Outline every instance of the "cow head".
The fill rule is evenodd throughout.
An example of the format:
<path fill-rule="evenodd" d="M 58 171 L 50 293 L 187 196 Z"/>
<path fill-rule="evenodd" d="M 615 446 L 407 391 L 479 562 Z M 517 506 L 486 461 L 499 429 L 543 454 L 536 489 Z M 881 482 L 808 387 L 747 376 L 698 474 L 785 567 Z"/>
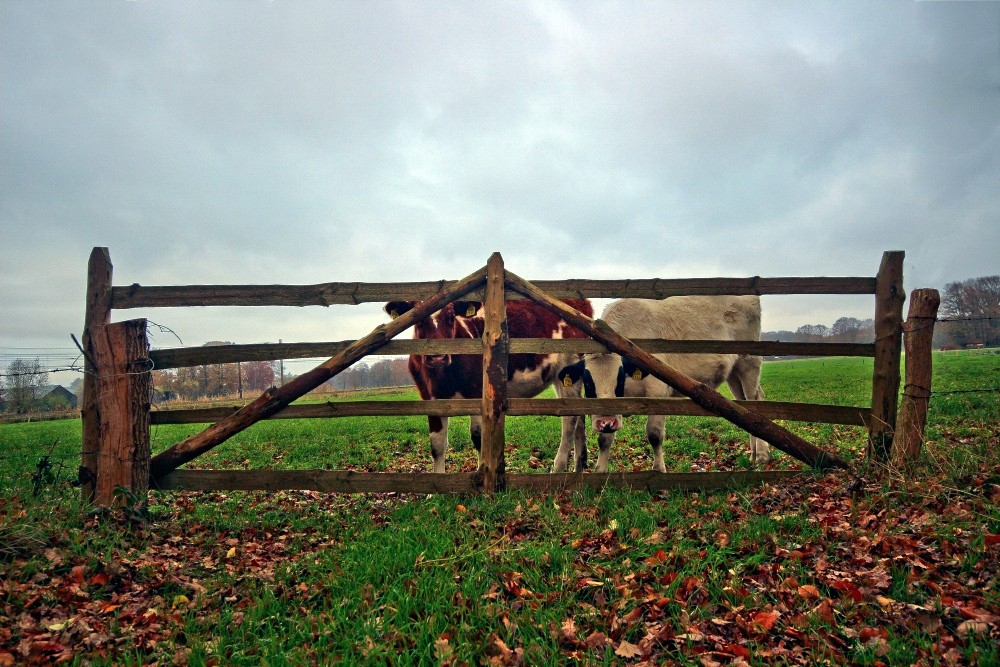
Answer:
<path fill-rule="evenodd" d="M 456 332 L 458 313 L 468 317 L 474 316 L 479 307 L 479 302 L 462 301 L 447 305 L 437 312 L 414 325 L 414 338 L 430 340 L 453 339 L 457 337 Z M 404 314 L 413 308 L 419 302 L 409 301 L 393 301 L 385 305 L 385 311 L 394 319 Z M 424 363 L 431 368 L 439 369 L 450 365 L 452 355 L 448 354 L 424 355 Z"/>
<path fill-rule="evenodd" d="M 622 398 L 625 394 L 625 383 L 629 380 L 640 380 L 647 376 L 645 372 L 628 359 L 615 354 L 589 354 L 579 361 L 560 370 L 558 374 L 559 381 L 571 385 L 582 380 L 585 398 Z M 622 415 L 608 416 L 593 415 L 592 420 L 593 429 L 602 433 L 614 433 L 621 429 L 622 423 Z"/>

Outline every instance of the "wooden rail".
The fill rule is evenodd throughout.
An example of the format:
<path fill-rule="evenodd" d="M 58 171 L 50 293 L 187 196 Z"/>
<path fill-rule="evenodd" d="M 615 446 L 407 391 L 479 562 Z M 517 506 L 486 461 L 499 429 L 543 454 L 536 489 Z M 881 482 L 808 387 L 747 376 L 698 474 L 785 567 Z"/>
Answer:
<path fill-rule="evenodd" d="M 327 493 L 382 493 L 397 492 L 430 494 L 443 493 L 473 494 L 483 492 L 477 473 L 412 473 L 305 470 L 199 470 L 178 469 L 158 480 L 156 488 L 163 490 L 192 490 L 209 491 L 232 490 L 255 491 L 309 490 Z M 702 490 L 736 488 L 751 484 L 784 482 L 810 477 L 809 471 L 737 471 L 686 473 L 637 472 L 537 474 L 523 473 L 509 473 L 505 475 L 507 489 L 521 489 L 533 492 L 551 492 L 565 489 L 618 487 L 653 492 L 671 489 Z"/>
<path fill-rule="evenodd" d="M 223 306 L 316 306 L 349 305 L 396 300 L 422 300 L 454 285 L 454 281 L 402 283 L 328 283 L 312 285 L 252 285 L 116 286 L 111 289 L 112 308 L 128 309 L 156 307 Z M 828 294 L 876 294 L 876 279 L 869 277 L 782 277 L 770 278 L 752 277 L 747 278 L 655 279 L 613 280 L 563 280 L 537 281 L 532 284 L 557 298 L 643 298 L 658 299 L 681 295 L 749 295 Z M 469 298 L 483 300 L 484 291 L 479 289 L 469 293 Z M 509 299 L 520 299 L 520 295 L 510 294 Z"/>
<path fill-rule="evenodd" d="M 507 416 L 561 416 L 603 414 L 641 415 L 656 414 L 679 416 L 714 416 L 689 399 L 675 398 L 573 399 L 526 399 L 510 398 L 506 412 Z M 334 418 L 356 416 L 468 416 L 481 414 L 481 399 L 452 399 L 428 401 L 353 401 L 293 404 L 274 414 L 271 419 Z M 772 419 L 864 426 L 868 425 L 870 408 L 862 407 L 767 401 L 733 401 Z M 214 423 L 237 412 L 240 407 L 213 407 L 207 408 L 153 410 L 150 417 L 153 425 L 175 424 Z"/>
<path fill-rule="evenodd" d="M 152 350 L 150 356 L 155 368 L 161 370 L 185 367 L 241 362 L 328 357 L 345 349 L 356 341 L 334 342 L 230 345 Z M 761 356 L 832 356 L 875 357 L 875 345 L 870 343 L 820 343 L 761 341 L 675 340 L 643 339 L 634 342 L 650 353 L 702 353 L 747 354 Z M 445 339 L 441 340 L 392 340 L 377 351 L 381 355 L 482 354 L 482 342 L 476 339 Z M 510 354 L 528 353 L 543 354 L 568 352 L 575 353 L 598 353 L 608 351 L 604 345 L 589 339 L 525 339 L 511 338 L 510 343 Z"/>

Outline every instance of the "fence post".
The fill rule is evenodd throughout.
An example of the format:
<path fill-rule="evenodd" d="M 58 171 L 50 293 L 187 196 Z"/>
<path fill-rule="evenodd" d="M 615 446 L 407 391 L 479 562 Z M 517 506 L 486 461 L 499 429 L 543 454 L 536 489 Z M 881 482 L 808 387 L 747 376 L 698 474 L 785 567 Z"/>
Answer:
<path fill-rule="evenodd" d="M 483 493 L 492 493 L 505 488 L 504 432 L 507 403 L 507 382 L 509 343 L 508 325 L 506 316 L 505 275 L 503 259 L 499 253 L 493 253 L 486 266 L 487 278 L 484 305 L 485 320 L 484 333 L 482 412 L 482 432 L 479 475 Z"/>
<path fill-rule="evenodd" d="M 146 319 L 138 319 L 96 327 L 92 332 L 92 347 L 98 372 L 97 376 L 99 425 L 97 478 L 95 484 L 94 504 L 101 507 L 122 504 L 140 509 L 146 508 L 151 453 L 150 446 L 150 399 L 151 373 Z M 132 494 L 131 498 L 114 496 L 119 487 Z"/>
<path fill-rule="evenodd" d="M 905 382 L 902 401 L 892 443 L 892 460 L 894 465 L 900 466 L 912 463 L 918 456 L 923 442 L 932 382 L 932 343 L 935 323 L 940 300 L 939 291 L 932 289 L 918 289 L 911 293 L 907 319 L 904 325 L 905 363 Z"/>
<path fill-rule="evenodd" d="M 905 297 L 903 286 L 903 251 L 886 251 L 883 255 L 876 281 L 874 329 L 876 338 L 873 374 L 873 387 L 869 433 L 868 454 L 869 460 L 884 462 L 888 461 L 891 449 L 892 434 L 896 420 L 900 379 L 900 358 L 902 346 L 902 310 Z"/>
<path fill-rule="evenodd" d="M 83 502 L 89 504 L 94 500 L 94 484 L 98 471 L 99 422 L 98 405 L 97 371 L 92 362 L 93 356 L 92 335 L 96 328 L 108 324 L 110 320 L 112 277 L 113 270 L 108 247 L 94 247 L 89 258 L 84 330 L 82 336 L 82 346 L 85 353 L 82 403 L 81 408 L 82 436 L 81 461 L 79 475 Z"/>

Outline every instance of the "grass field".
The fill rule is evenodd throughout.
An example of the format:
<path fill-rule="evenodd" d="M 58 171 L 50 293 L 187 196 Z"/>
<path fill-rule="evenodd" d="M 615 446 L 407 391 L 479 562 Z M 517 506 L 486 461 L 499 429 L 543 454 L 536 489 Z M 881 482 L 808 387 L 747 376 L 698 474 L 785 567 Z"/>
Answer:
<path fill-rule="evenodd" d="M 159 492 L 151 495 L 149 520 L 86 515 L 70 482 L 79 460 L 80 428 L 78 420 L 0 425 L 0 665 L 65 661 L 71 664 L 688 664 L 1000 664 L 1000 392 L 1000 355 L 949 353 L 935 356 L 935 389 L 924 456 L 914 471 L 872 470 L 862 460 L 865 432 L 855 427 L 788 423 L 801 436 L 857 461 L 866 482 L 859 488 L 845 474 L 819 477 L 791 486 L 767 486 L 714 493 L 637 493 L 609 489 L 552 495 L 511 493 L 488 497 Z M 195 462 L 199 468 L 313 468 L 409 471 L 430 468 L 425 418 L 347 418 L 339 420 L 284 420 L 259 424 Z M 765 363 L 763 385 L 768 398 L 861 406 L 870 400 L 871 360 L 836 358 Z M 708 418 L 668 418 L 665 458 L 674 471 L 747 468 L 747 437 L 726 422 Z M 545 472 L 559 438 L 556 418 L 508 418 L 508 470 Z M 630 418 L 612 453 L 613 470 L 648 469 L 650 462 L 641 418 Z M 452 418 L 448 470 L 475 468 L 466 418 Z M 152 431 L 155 452 L 200 429 L 196 426 L 158 426 Z M 799 467 L 794 460 L 780 454 L 774 468 Z"/>

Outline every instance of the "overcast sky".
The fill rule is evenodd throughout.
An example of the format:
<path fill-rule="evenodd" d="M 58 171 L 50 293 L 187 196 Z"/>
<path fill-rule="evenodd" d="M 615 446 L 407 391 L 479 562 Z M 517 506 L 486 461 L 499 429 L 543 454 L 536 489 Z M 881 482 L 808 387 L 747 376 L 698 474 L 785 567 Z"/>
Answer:
<path fill-rule="evenodd" d="M 432 2 L 181 2 L 36 2 L 0 1 L 0 354 L 31 347 L 69 348 L 82 327 L 87 258 L 93 246 L 109 246 L 117 284 L 288 283 L 456 279 L 482 266 L 492 251 L 502 251 L 508 268 L 527 278 L 875 275 L 883 250 L 904 249 L 906 290 L 1000 272 L 1000 2 Z M 241 342 L 341 340 L 358 337 L 386 319 L 376 304 L 364 307 L 115 311 L 115 320 L 144 316 L 175 331 L 188 346 L 216 339 Z M 872 297 L 765 298 L 765 330 L 872 314 Z M 174 336 L 154 331 L 154 346 L 177 346 Z"/>

